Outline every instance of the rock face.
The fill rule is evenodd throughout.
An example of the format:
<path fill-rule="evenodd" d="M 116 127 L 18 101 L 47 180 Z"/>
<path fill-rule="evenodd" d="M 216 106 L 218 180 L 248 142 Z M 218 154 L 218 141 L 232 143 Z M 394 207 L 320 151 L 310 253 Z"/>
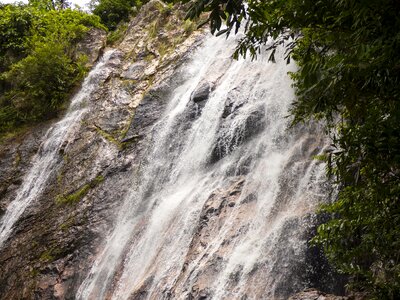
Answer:
<path fill-rule="evenodd" d="M 186 59 L 191 50 L 202 40 L 202 32 L 189 33 L 183 26 L 183 12 L 178 9 L 173 11 L 160 1 L 150 1 L 129 25 L 124 38 L 105 64 L 108 73 L 99 79 L 100 88 L 92 92 L 87 100 L 88 111 L 79 124 L 75 124 L 74 132 L 60 148 L 58 168 L 49 177 L 46 187 L 32 205 L 28 207 L 14 227 L 13 234 L 0 249 L 0 299 L 75 299 L 76 291 L 89 269 L 105 235 L 110 229 L 124 194 L 132 183 L 127 175 L 138 171 L 141 163 L 139 159 L 146 150 L 147 133 L 162 112 L 169 89 L 179 84 L 179 71 L 175 76 L 171 76 Z M 14 198 L 48 130 L 53 124 L 47 123 L 32 129 L 22 136 L 4 142 L 0 147 L 0 217 Z M 87 54 L 89 66 L 94 64 L 104 44 L 105 32 L 94 29 L 76 49 L 77 54 Z"/>
<path fill-rule="evenodd" d="M 106 44 L 106 33 L 103 29 L 93 28 L 87 32 L 83 40 L 76 45 L 75 54 L 76 57 L 80 55 L 84 55 L 87 57 L 87 61 L 86 66 L 91 68 L 98 59 L 102 52 L 102 50 Z"/>
<path fill-rule="evenodd" d="M 211 87 L 210 83 L 206 82 L 204 82 L 200 84 L 192 94 L 190 99 L 196 103 L 201 102 L 207 100 L 209 96 L 211 91 Z"/>
<path fill-rule="evenodd" d="M 22 182 L 23 176 L 30 166 L 30 162 L 37 151 L 50 124 L 41 124 L 24 134 L 9 140 L 0 147 L 0 162 L 1 160 L 0 169 L 0 218 L 11 201 L 15 198 L 15 194 Z"/>
<path fill-rule="evenodd" d="M 224 112 L 223 116 L 223 120 L 220 125 L 219 132 L 219 136 L 215 147 L 212 152 L 210 160 L 213 163 L 219 160 L 236 149 L 239 146 L 255 136 L 263 130 L 265 125 L 264 119 L 265 115 L 265 112 L 262 107 L 251 112 L 242 123 L 242 125 L 233 132 L 231 131 L 233 121 L 236 120 L 228 115 L 235 114 L 240 114 L 240 108 L 237 108 L 234 113 L 229 113 L 227 116 L 226 110 L 230 109 L 226 106 Z"/>
<path fill-rule="evenodd" d="M 292 296 L 287 300 L 346 300 L 355 299 L 341 296 L 337 296 L 329 294 L 324 293 L 314 289 L 309 289 Z"/>

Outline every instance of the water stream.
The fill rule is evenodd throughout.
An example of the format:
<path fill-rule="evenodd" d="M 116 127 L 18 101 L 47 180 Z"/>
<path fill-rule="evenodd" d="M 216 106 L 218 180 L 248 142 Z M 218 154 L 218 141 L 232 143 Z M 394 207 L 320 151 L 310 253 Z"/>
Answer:
<path fill-rule="evenodd" d="M 76 131 L 79 128 L 82 117 L 87 111 L 87 103 L 92 93 L 98 88 L 99 84 L 107 78 L 112 70 L 106 65 L 114 51 L 108 51 L 87 76 L 82 85 L 78 93 L 72 98 L 71 103 L 64 117 L 47 131 L 44 140 L 32 161 L 32 166 L 24 178 L 21 186 L 15 199 L 9 204 L 4 215 L 0 220 L 0 248 L 3 245 L 13 231 L 13 227 L 27 208 L 39 197 L 45 187 L 48 180 L 57 169 L 62 161 L 62 148 L 66 147 L 69 139 L 73 138 Z"/>
<path fill-rule="evenodd" d="M 282 58 L 275 64 L 267 62 L 268 55 L 261 55 L 257 61 L 244 60 L 234 61 L 231 56 L 238 38 L 228 39 L 209 37 L 181 70 L 187 80 L 174 91 L 163 116 L 154 127 L 147 157 L 143 158 L 143 165 L 137 182 L 126 196 L 114 229 L 106 238 L 104 245 L 87 277 L 78 290 L 76 299 L 282 299 L 292 292 L 307 286 L 307 279 L 301 270 L 304 265 L 309 217 L 319 203 L 326 198 L 324 171 L 324 165 L 311 158 L 322 150 L 325 138 L 316 125 L 288 130 L 288 110 L 294 95 L 287 72 L 295 69 L 295 65 L 287 65 Z M 195 104 L 191 97 L 200 86 L 209 86 L 211 91 L 207 100 Z"/>

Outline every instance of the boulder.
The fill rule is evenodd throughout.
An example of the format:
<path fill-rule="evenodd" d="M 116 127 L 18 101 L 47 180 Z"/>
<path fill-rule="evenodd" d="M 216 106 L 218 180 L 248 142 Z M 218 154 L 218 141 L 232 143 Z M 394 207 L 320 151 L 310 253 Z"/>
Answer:
<path fill-rule="evenodd" d="M 196 103 L 204 101 L 208 99 L 211 91 L 211 87 L 210 83 L 206 82 L 202 82 L 204 83 L 199 84 L 197 88 L 194 91 L 191 96 L 191 100 Z"/>

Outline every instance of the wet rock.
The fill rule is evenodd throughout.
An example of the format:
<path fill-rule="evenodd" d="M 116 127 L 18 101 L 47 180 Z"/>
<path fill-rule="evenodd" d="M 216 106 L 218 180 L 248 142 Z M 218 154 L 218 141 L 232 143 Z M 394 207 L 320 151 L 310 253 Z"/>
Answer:
<path fill-rule="evenodd" d="M 57 283 L 56 285 L 55 283 L 54 290 L 54 297 L 56 297 L 58 299 L 64 299 L 65 297 L 65 291 L 64 287 L 61 283 Z"/>
<path fill-rule="evenodd" d="M 229 96 L 225 103 L 224 110 L 222 116 L 223 119 L 227 118 L 227 117 L 235 112 L 242 107 L 245 103 L 245 102 L 234 103 L 236 102 L 230 97 Z"/>
<path fill-rule="evenodd" d="M 127 135 L 123 140 L 122 138 L 121 143 L 130 143 L 136 141 L 144 136 L 142 135 L 132 134 L 134 135 Z"/>
<path fill-rule="evenodd" d="M 135 291 L 135 292 L 130 295 L 129 300 L 138 300 L 147 299 L 149 292 L 149 288 L 153 282 L 155 277 L 151 276 L 150 277 L 143 281 L 141 285 Z"/>
<path fill-rule="evenodd" d="M 253 201 L 256 201 L 257 200 L 257 196 L 256 195 L 252 193 L 253 194 L 250 194 L 244 198 L 241 202 L 241 204 L 244 204 L 249 203 Z"/>
<path fill-rule="evenodd" d="M 76 49 L 74 55 L 76 58 L 81 55 L 85 55 L 88 59 L 86 65 L 87 67 L 91 67 L 97 60 L 101 54 L 102 51 L 105 46 L 106 42 L 106 38 L 107 34 L 104 30 L 96 28 L 92 28 L 92 29 L 88 31 L 82 41 L 77 44 Z"/>
<path fill-rule="evenodd" d="M 60 156 L 61 155 L 64 155 L 65 151 L 66 146 L 67 148 L 68 142 L 69 141 L 64 141 L 61 146 L 58 152 Z"/>
<path fill-rule="evenodd" d="M 154 123 L 161 116 L 162 110 L 166 103 L 167 97 L 167 92 L 161 88 L 159 89 L 153 89 L 148 92 L 144 97 L 137 108 L 136 107 L 134 118 L 130 125 L 126 135 L 126 139 L 130 139 L 136 136 L 143 136 L 145 133 L 145 128 L 150 128 L 149 125 Z"/>
<path fill-rule="evenodd" d="M 31 160 L 37 151 L 49 126 L 49 123 L 43 123 L 30 129 L 19 136 L 11 138 L 3 142 L 0 148 L 0 215 L 5 212 L 7 206 L 16 196 L 16 194 L 23 180 L 23 176 L 30 166 Z"/>
<path fill-rule="evenodd" d="M 200 293 L 198 297 L 199 300 L 204 300 L 209 299 L 209 296 L 207 292 L 204 291 Z"/>
<path fill-rule="evenodd" d="M 233 109 L 233 102 L 226 104 L 224 108 L 223 115 L 222 113 L 222 118 L 226 119 L 224 118 L 226 118 L 232 113 Z"/>
<path fill-rule="evenodd" d="M 206 82 L 204 82 L 200 84 L 199 85 L 194 91 L 191 96 L 191 100 L 196 103 L 204 101 L 208 99 L 211 92 L 211 87 L 210 83 Z"/>
<path fill-rule="evenodd" d="M 261 106 L 260 108 L 249 113 L 244 119 L 237 122 L 237 118 L 243 118 L 243 116 L 235 116 L 231 118 L 227 118 L 223 120 L 218 131 L 218 136 L 213 149 L 210 155 L 210 163 L 214 163 L 221 159 L 235 150 L 239 146 L 252 138 L 263 130 L 265 126 L 264 118 L 265 116 L 265 111 Z"/>
<path fill-rule="evenodd" d="M 202 299 L 212 299 L 212 293 L 208 288 L 218 279 L 218 275 L 224 263 L 224 250 L 228 249 L 234 241 L 233 236 L 237 235 L 242 230 L 235 228 L 229 229 L 228 237 L 222 244 L 222 249 L 210 256 L 207 251 L 210 246 L 210 242 L 219 233 L 225 222 L 229 219 L 230 215 L 235 209 L 242 192 L 245 181 L 245 177 L 239 176 L 226 183 L 226 187 L 213 191 L 203 206 L 198 225 L 189 247 L 182 271 L 176 282 L 172 295 L 181 295 L 182 291 L 180 289 L 182 283 L 183 286 L 188 275 L 193 284 L 189 294 L 188 299 L 200 299 L 200 297 L 205 297 Z M 203 272 L 194 272 L 194 268 L 193 261 L 196 261 L 197 266 L 202 265 Z"/>
<path fill-rule="evenodd" d="M 146 78 L 150 78 L 156 74 L 157 70 L 158 67 L 160 62 L 158 60 L 154 60 L 150 65 L 148 65 L 144 71 L 144 75 Z"/>
<path fill-rule="evenodd" d="M 185 110 L 185 114 L 182 119 L 182 122 L 187 123 L 189 126 L 191 121 L 193 121 L 198 118 L 201 114 L 203 109 L 206 104 L 210 94 L 212 90 L 212 85 L 208 82 L 203 82 L 198 85 L 198 86 L 193 92 L 190 97 L 190 101 L 187 104 L 187 109 Z"/>
<path fill-rule="evenodd" d="M 12 184 L 17 186 L 21 185 L 23 180 L 21 179 L 23 178 L 16 178 L 12 180 Z"/>

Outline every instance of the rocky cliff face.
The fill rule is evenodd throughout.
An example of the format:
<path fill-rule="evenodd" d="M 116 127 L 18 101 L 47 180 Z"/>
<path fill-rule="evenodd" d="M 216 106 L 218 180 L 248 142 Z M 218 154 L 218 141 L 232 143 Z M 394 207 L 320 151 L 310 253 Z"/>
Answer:
<path fill-rule="evenodd" d="M 104 66 L 104 71 L 98 80 L 99 88 L 87 95 L 85 103 L 87 110 L 78 124 L 74 124 L 72 131 L 57 151 L 57 168 L 51 172 L 44 188 L 15 224 L 10 238 L 6 240 L 0 250 L 0 299 L 74 299 L 77 289 L 87 273 L 100 244 L 111 227 L 124 194 L 132 183 L 127 175 L 137 172 L 149 129 L 161 113 L 170 87 L 179 83 L 179 72 L 175 73 L 190 51 L 200 43 L 203 36 L 201 32 L 191 33 L 190 25 L 182 21 L 182 12 L 178 10 L 173 11 L 161 2 L 151 1 L 130 24 L 120 44 L 113 50 L 103 49 L 105 36 L 102 32 L 91 32 L 86 41 L 77 47 L 77 51 L 87 53 L 91 64 L 95 62 L 99 52 L 113 51 Z M 35 155 L 41 155 L 39 150 L 47 132 L 55 124 L 51 122 L 39 126 L 19 137 L 4 142 L 0 148 L 0 218 L 24 183 L 24 176 L 35 161 Z"/>
<path fill-rule="evenodd" d="M 286 131 L 287 122 L 283 117 L 293 95 L 286 74 L 291 66 L 231 61 L 230 54 L 237 40 L 211 40 L 201 31 L 192 32 L 195 25 L 183 20 L 183 11 L 153 0 L 130 22 L 120 42 L 112 48 L 103 49 L 105 34 L 93 31 L 76 50 L 87 54 L 90 64 L 98 62 L 73 99 L 70 108 L 60 120 L 40 125 L 21 136 L 7 141 L 0 148 L 0 216 L 6 216 L 10 205 L 20 198 L 32 198 L 15 223 L 11 232 L 0 246 L 0 299 L 285 299 L 289 294 L 310 286 L 338 292 L 343 286 L 331 273 L 319 251 L 306 246 L 317 221 L 313 213 L 318 204 L 328 198 L 323 166 L 311 158 L 323 150 L 325 138 L 317 124 Z M 341 299 L 315 291 L 309 291 L 292 299 Z M 27 182 L 42 182 L 32 197 L 27 190 Z M 199 48 L 202 52 L 196 56 L 195 65 L 189 68 L 194 50 Z M 52 165 L 40 171 L 31 173 L 34 165 Z M 71 119 L 70 114 L 78 115 L 66 126 L 60 126 Z"/>

